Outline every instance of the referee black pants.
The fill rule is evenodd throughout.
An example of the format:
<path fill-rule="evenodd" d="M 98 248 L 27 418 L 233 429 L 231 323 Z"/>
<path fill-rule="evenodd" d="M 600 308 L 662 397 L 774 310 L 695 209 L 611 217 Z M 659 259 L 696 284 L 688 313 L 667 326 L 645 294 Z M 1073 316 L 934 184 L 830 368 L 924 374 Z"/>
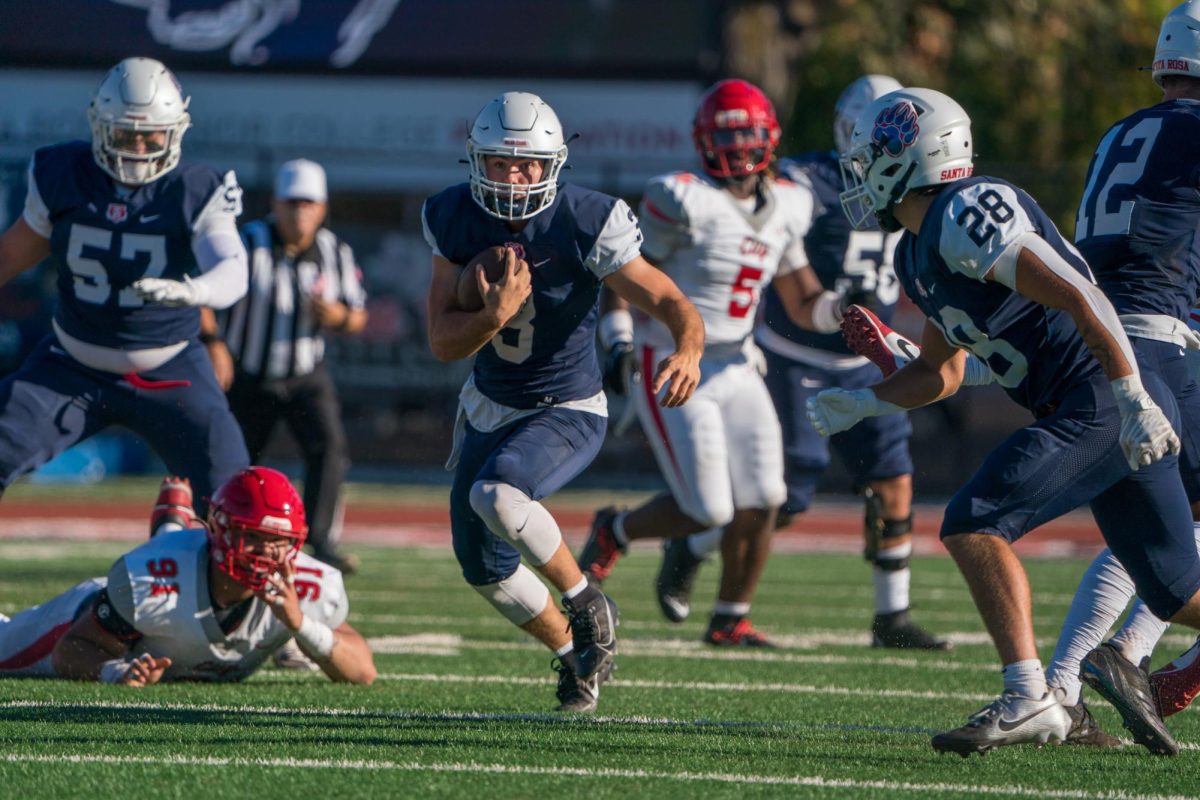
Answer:
<path fill-rule="evenodd" d="M 302 452 L 305 464 L 303 499 L 309 528 L 308 540 L 316 552 L 332 549 L 335 544 L 330 538 L 338 508 L 339 496 L 348 465 L 347 445 L 335 385 L 323 363 L 308 375 L 282 379 L 261 381 L 239 373 L 228 393 L 230 406 L 242 430 L 252 464 L 257 464 L 278 420 L 284 420 Z"/>

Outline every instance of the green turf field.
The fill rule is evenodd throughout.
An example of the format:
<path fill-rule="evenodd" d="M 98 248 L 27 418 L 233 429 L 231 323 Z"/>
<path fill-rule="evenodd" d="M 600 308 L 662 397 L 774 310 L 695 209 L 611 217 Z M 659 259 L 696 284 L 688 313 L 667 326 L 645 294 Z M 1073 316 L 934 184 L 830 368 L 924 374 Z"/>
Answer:
<path fill-rule="evenodd" d="M 380 677 L 373 687 L 334 686 L 318 675 L 266 670 L 242 686 L 164 685 L 141 690 L 50 681 L 0 681 L 0 798 L 296 798 L 453 797 L 1007 797 L 1109 798 L 1194 796 L 1200 792 L 1200 716 L 1191 710 L 1169 721 L 1186 750 L 1176 759 L 1154 758 L 1135 746 L 1102 753 L 1066 747 L 1012 748 L 966 759 L 936 755 L 928 746 L 931 733 L 960 724 L 1000 689 L 995 657 L 954 567 L 946 557 L 915 561 L 913 595 L 920 621 L 960 642 L 951 655 L 903 654 L 866 647 L 871 595 L 867 566 L 852 555 L 780 555 L 769 564 L 754 615 L 756 623 L 791 646 L 776 652 L 714 650 L 697 645 L 716 570 L 703 572 L 695 620 L 677 628 L 661 621 L 650 589 L 658 558 L 653 550 L 634 551 L 608 583 L 624 614 L 619 671 L 604 690 L 598 716 L 571 718 L 555 714 L 550 656 L 502 620 L 462 583 L 450 551 L 359 548 L 368 567 L 349 582 L 353 623 L 375 645 Z M 0 541 L 0 610 L 11 614 L 90 575 L 101 575 L 126 544 Z M 1042 657 L 1046 659 L 1083 561 L 1030 561 Z M 1157 660 L 1170 659 L 1191 641 L 1181 630 L 1170 634 Z M 1097 699 L 1094 711 L 1103 726 L 1121 734 L 1115 713 Z"/>

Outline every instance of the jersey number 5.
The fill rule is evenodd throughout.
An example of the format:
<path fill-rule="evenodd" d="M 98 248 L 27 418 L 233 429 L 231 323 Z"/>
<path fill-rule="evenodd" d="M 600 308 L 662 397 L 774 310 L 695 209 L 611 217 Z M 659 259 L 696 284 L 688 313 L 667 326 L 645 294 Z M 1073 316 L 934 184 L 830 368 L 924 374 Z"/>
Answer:
<path fill-rule="evenodd" d="M 745 318 L 755 307 L 758 288 L 764 272 L 760 269 L 748 266 L 742 266 L 732 285 L 731 290 L 732 297 L 729 306 L 729 315 L 734 318 Z"/>
<path fill-rule="evenodd" d="M 103 260 L 84 253 L 104 256 L 115 252 L 117 257 L 124 261 L 145 263 L 145 267 L 140 277 L 160 277 L 167 264 L 165 236 L 128 233 L 122 234 L 81 224 L 72 224 L 66 255 L 67 264 L 73 274 L 75 295 L 81 301 L 99 305 L 107 302 L 113 292 Z M 128 285 L 118 293 L 118 305 L 123 308 L 143 306 L 144 300 Z"/>

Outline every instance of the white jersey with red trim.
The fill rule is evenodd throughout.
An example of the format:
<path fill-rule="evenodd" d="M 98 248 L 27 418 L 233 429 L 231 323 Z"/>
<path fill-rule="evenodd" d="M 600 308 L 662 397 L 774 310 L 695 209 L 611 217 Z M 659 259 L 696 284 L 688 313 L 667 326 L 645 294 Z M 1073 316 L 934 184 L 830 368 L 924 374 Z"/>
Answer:
<path fill-rule="evenodd" d="M 647 185 L 639 216 L 644 237 L 642 253 L 669 275 L 700 312 L 706 327 L 706 346 L 741 345 L 751 333 L 761 289 L 776 277 L 808 266 L 803 240 L 811 225 L 816 204 L 809 187 L 782 179 L 764 181 L 759 196 L 742 202 L 709 176 L 678 172 L 652 179 Z M 660 323 L 639 315 L 638 340 L 655 348 L 672 346 L 670 332 Z"/>
<path fill-rule="evenodd" d="M 133 657 L 147 652 L 156 657 L 171 657 L 173 664 L 164 674 L 163 680 L 237 681 L 246 678 L 290 638 L 293 633 L 276 618 L 265 602 L 253 597 L 246 601 L 248 608 L 213 609 L 209 586 L 209 547 L 204 530 L 186 530 L 161 534 L 118 560 L 109 573 L 107 590 L 112 609 L 141 635 L 130 650 Z M 349 605 L 340 571 L 301 552 L 295 560 L 296 586 L 303 614 L 336 629 L 347 617 Z M 222 628 L 222 618 L 235 613 L 243 618 L 227 634 Z"/>

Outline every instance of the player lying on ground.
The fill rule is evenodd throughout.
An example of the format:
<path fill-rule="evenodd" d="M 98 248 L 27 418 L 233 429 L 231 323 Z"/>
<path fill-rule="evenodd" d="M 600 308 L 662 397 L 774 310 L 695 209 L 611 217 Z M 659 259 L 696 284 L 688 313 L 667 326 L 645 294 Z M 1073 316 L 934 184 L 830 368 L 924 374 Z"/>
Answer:
<path fill-rule="evenodd" d="M 265 467 L 250 467 L 236 474 L 215 493 L 206 525 L 194 516 L 191 506 L 167 501 L 156 505 L 152 539 L 118 559 L 106 578 L 91 578 L 46 602 L 0 621 L 0 677 L 61 677 L 140 687 L 164 681 L 236 681 L 245 679 L 291 638 L 333 681 L 372 684 L 376 674 L 372 654 L 364 638 L 346 622 L 349 606 L 340 572 L 299 551 L 307 532 L 302 502 L 285 475 Z M 178 479 L 167 479 L 161 497 L 174 490 Z"/>

